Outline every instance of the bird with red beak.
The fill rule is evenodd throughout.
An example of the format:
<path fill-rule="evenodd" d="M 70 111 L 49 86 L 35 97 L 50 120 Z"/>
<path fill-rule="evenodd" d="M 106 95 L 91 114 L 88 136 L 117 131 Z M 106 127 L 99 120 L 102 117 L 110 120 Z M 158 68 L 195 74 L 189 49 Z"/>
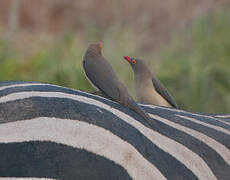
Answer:
<path fill-rule="evenodd" d="M 124 56 L 124 59 L 128 61 L 131 66 L 134 73 L 134 89 L 137 100 L 139 102 L 147 104 L 159 105 L 162 106 L 178 108 L 178 107 L 173 97 L 167 90 L 161 82 L 155 77 L 153 75 L 144 61 L 144 60 L 139 59 L 130 57 L 131 56 Z"/>
<path fill-rule="evenodd" d="M 90 82 L 104 94 L 104 95 L 128 108 L 132 109 L 140 115 L 151 124 L 153 123 L 149 115 L 138 105 L 135 102 L 132 98 L 128 91 L 126 87 L 118 78 L 115 72 L 112 67 L 107 60 L 103 57 L 102 52 L 102 42 L 98 42 L 100 43 L 90 44 L 86 51 L 85 55 L 83 59 L 83 68 L 86 76 Z"/>

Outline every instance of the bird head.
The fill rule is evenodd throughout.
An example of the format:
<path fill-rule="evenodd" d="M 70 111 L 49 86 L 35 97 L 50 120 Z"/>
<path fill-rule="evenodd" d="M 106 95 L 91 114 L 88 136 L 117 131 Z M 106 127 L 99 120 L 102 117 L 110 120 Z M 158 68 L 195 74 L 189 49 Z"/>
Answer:
<path fill-rule="evenodd" d="M 128 61 L 132 68 L 135 74 L 136 73 L 148 73 L 149 71 L 147 66 L 143 60 L 135 58 L 133 58 L 129 56 L 124 56 L 124 59 Z"/>
<path fill-rule="evenodd" d="M 95 58 L 96 57 L 100 57 L 102 54 L 102 50 L 101 52 L 103 45 L 103 43 L 101 42 L 97 43 L 93 43 L 89 45 L 85 54 L 85 57 L 91 57 Z"/>

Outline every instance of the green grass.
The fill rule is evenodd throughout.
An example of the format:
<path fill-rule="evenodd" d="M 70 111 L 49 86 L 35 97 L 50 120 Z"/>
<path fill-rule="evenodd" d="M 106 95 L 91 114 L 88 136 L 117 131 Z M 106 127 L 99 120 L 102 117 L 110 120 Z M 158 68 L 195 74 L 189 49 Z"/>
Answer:
<path fill-rule="evenodd" d="M 94 89 L 85 78 L 82 69 L 82 58 L 89 43 L 103 40 L 104 44 L 103 52 L 116 71 L 120 79 L 128 86 L 131 93 L 133 94 L 133 76 L 131 68 L 128 63 L 121 58 L 125 55 L 131 55 L 135 57 L 143 58 L 147 61 L 155 75 L 161 80 L 174 96 L 180 107 L 187 110 L 199 112 L 218 113 L 230 113 L 230 73 L 229 69 L 230 65 L 230 35 L 229 31 L 230 27 L 230 11 L 228 10 L 212 13 L 198 19 L 189 27 L 182 32 L 178 33 L 174 33 L 170 42 L 158 51 L 148 52 L 141 51 L 140 45 L 142 41 L 139 35 L 130 29 L 117 26 L 102 34 L 93 28 L 82 34 L 66 34 L 58 38 L 54 38 L 48 43 L 44 45 L 39 45 L 39 40 L 33 42 L 33 44 L 38 44 L 38 46 L 32 51 L 29 44 L 25 47 L 20 47 L 20 42 L 16 39 L 10 42 L 5 40 L 0 40 L 0 81 L 13 80 L 39 81 L 52 83 L 87 91 L 94 91 Z"/>
<path fill-rule="evenodd" d="M 161 59 L 160 76 L 173 91 L 178 101 L 178 103 L 187 109 L 194 111 L 216 113 L 230 113 L 230 73 L 229 69 L 230 65 L 230 36 L 229 32 L 230 26 L 230 13 L 226 9 L 226 11 L 214 13 L 199 19 L 181 35 L 177 34 L 176 33 L 170 45 L 161 51 Z"/>

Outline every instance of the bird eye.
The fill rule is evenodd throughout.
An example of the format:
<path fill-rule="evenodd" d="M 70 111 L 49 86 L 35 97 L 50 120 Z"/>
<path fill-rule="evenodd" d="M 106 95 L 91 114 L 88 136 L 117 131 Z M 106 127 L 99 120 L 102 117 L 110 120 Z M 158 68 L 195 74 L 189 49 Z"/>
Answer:
<path fill-rule="evenodd" d="M 132 64 L 136 64 L 136 60 L 133 59 L 132 62 Z"/>

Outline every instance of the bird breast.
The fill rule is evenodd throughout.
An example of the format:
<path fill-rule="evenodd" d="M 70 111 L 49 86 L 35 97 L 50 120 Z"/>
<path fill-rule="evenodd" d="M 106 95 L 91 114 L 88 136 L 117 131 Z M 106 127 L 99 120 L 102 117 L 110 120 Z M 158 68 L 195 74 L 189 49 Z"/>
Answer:
<path fill-rule="evenodd" d="M 143 79 L 142 77 L 136 76 L 134 78 L 134 88 L 137 101 L 141 103 L 148 104 L 158 105 L 170 107 L 172 106 L 156 91 L 154 87 L 152 81 L 152 77 Z"/>

